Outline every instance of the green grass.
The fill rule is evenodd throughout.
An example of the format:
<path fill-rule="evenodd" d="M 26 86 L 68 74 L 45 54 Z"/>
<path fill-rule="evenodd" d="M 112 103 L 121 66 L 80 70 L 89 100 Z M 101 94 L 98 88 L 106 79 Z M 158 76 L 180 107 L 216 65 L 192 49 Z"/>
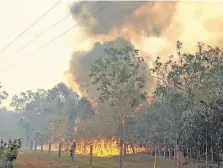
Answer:
<path fill-rule="evenodd" d="M 28 149 L 21 149 L 20 152 L 19 156 L 15 164 L 15 168 L 118 168 L 119 166 L 119 161 L 118 157 L 108 158 L 97 157 L 93 157 L 93 164 L 94 165 L 90 166 L 89 156 L 79 156 L 81 155 L 75 156 L 75 157 L 74 161 L 70 160 L 67 152 L 62 152 L 60 158 L 58 157 L 58 153 L 56 152 L 51 152 L 50 156 L 46 150 L 42 153 L 39 151 L 32 151 Z M 140 154 L 136 155 L 126 156 L 124 160 L 124 168 L 153 168 L 153 165 L 154 157 L 151 156 L 147 154 Z M 157 164 L 157 168 L 172 168 L 173 166 L 171 161 L 167 159 L 163 159 L 158 157 Z"/>

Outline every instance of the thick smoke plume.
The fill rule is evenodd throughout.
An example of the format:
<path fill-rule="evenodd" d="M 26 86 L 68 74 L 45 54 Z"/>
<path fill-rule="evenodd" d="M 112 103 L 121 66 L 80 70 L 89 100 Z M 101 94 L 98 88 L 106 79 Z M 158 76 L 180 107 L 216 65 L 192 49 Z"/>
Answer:
<path fill-rule="evenodd" d="M 95 86 L 91 84 L 91 82 L 89 78 L 89 75 L 91 64 L 93 64 L 95 60 L 96 60 L 105 55 L 104 49 L 106 48 L 113 47 L 117 47 L 125 45 L 130 45 L 130 43 L 123 39 L 119 38 L 114 41 L 106 42 L 102 43 L 104 44 L 96 43 L 95 42 L 93 49 L 89 52 L 74 52 L 72 57 L 75 58 L 75 61 L 71 60 L 70 65 L 70 72 L 75 75 L 72 76 L 72 80 L 76 82 L 74 83 L 78 83 L 78 89 L 81 91 L 82 95 L 87 95 L 90 100 L 95 101 L 98 95 L 98 93 Z"/>
<path fill-rule="evenodd" d="M 121 26 L 128 16 L 132 15 L 136 8 L 147 2 L 134 1 L 126 2 L 113 2 L 105 1 L 107 2 L 99 1 L 92 1 L 86 3 L 83 8 L 80 9 L 80 13 L 79 11 L 78 14 L 74 15 L 73 18 L 78 21 L 81 21 L 85 16 L 89 16 L 102 6 L 105 4 L 109 4 L 108 5 L 104 11 L 100 13 L 101 12 L 92 15 L 94 15 L 94 17 L 83 23 L 83 27 L 88 28 L 88 33 L 91 35 L 107 34 L 108 33 L 113 29 Z M 84 3 L 82 2 L 84 1 L 80 1 L 71 6 L 71 11 L 75 9 L 77 7 L 75 6 L 79 6 Z M 106 13 L 107 14 L 102 14 L 102 13 Z M 107 28 L 105 30 L 104 26 L 105 27 Z M 103 25 L 104 27 L 101 26 Z"/>
<path fill-rule="evenodd" d="M 164 60 L 171 55 L 176 53 L 176 41 L 179 40 L 184 43 L 183 52 L 193 52 L 196 50 L 197 42 L 200 41 L 204 42 L 209 45 L 222 47 L 223 43 L 222 44 L 223 35 L 220 29 L 223 25 L 223 3 L 212 2 L 191 2 L 112 2 L 106 8 L 91 19 L 85 22 L 81 28 L 86 31 L 81 32 L 83 42 L 86 41 L 86 47 L 90 50 L 86 52 L 73 53 L 70 66 L 69 80 L 74 89 L 79 89 L 82 93 L 97 97 L 94 86 L 86 86 L 90 83 L 87 73 L 88 75 L 89 68 L 96 58 L 102 57 L 104 55 L 103 48 L 108 47 L 110 42 L 119 45 L 125 44 L 121 42 L 115 43 L 118 41 L 124 41 L 131 44 L 140 50 L 140 55 L 144 57 L 149 66 L 158 55 Z M 79 15 L 73 17 L 76 21 L 80 19 L 85 15 L 99 8 L 106 2 L 88 2 Z M 147 88 L 151 90 L 151 85 Z"/>

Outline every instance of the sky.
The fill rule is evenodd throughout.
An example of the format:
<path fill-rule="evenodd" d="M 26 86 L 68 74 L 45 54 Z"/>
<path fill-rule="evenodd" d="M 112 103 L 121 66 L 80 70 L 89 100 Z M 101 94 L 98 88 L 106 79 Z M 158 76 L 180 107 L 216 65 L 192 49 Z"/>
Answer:
<path fill-rule="evenodd" d="M 175 45 L 177 40 L 184 41 L 184 51 L 191 51 L 195 50 L 197 41 L 204 41 L 208 44 L 217 45 L 222 48 L 222 34 L 220 29 L 223 24 L 222 18 L 223 14 L 223 3 L 191 3 L 186 2 L 178 3 L 173 10 L 162 3 L 157 3 L 152 6 L 148 3 L 134 11 L 126 21 L 116 27 L 108 34 L 104 36 L 100 34 L 89 37 L 85 32 L 90 27 L 82 26 L 78 26 L 51 44 L 41 50 L 35 54 L 31 54 L 54 38 L 76 24 L 71 15 L 65 20 L 34 42 L 19 52 L 15 52 L 25 45 L 31 40 L 49 28 L 64 17 L 70 13 L 69 5 L 73 4 L 73 0 L 63 0 L 59 4 L 33 27 L 7 48 L 4 52 L 0 52 L 0 80 L 4 89 L 12 96 L 19 93 L 27 90 L 46 89 L 50 88 L 62 81 L 72 86 L 73 76 L 77 75 L 77 71 L 73 72 L 69 78 L 65 73 L 70 67 L 70 62 L 75 62 L 79 65 L 77 57 L 71 56 L 74 51 L 91 51 L 93 47 L 94 42 L 99 41 L 109 41 L 121 36 L 128 40 L 144 54 L 143 56 L 150 61 L 151 57 L 155 58 L 157 55 L 168 56 L 175 52 Z M 1 23 L 0 32 L 0 51 L 17 36 L 33 23 L 39 17 L 56 3 L 59 0 L 0 0 L 0 19 Z M 160 26 L 161 32 L 158 36 L 153 35 L 139 34 L 139 30 L 140 24 L 147 29 L 154 26 Z M 166 23 L 165 21 L 170 12 L 171 19 L 170 23 Z M 105 13 L 97 16 L 105 16 L 107 11 L 116 12 L 112 9 L 103 11 Z M 9 106 L 10 98 L 2 105 Z M 85 66 L 81 66 L 81 71 L 87 70 Z M 100 22 L 100 19 L 92 20 Z M 76 85 L 71 87 L 75 90 Z"/>
<path fill-rule="evenodd" d="M 34 26 L 11 45 L 7 49 L 0 53 L 0 80 L 4 89 L 12 96 L 26 90 L 35 90 L 39 88 L 47 89 L 62 81 L 67 82 L 64 73 L 68 69 L 70 56 L 75 49 L 75 38 L 78 34 L 78 27 L 46 47 L 35 54 L 31 54 L 43 45 L 49 42 L 53 38 L 57 36 L 75 24 L 75 23 L 71 16 L 65 20 L 43 36 L 23 50 L 16 52 L 19 49 L 41 33 L 53 25 L 59 20 L 70 13 L 68 6 L 73 1 L 69 0 L 64 0 Z M 1 23 L 0 34 L 0 50 L 3 48 L 28 27 L 38 18 L 55 4 L 59 0 L 0 0 L 0 19 Z M 4 104 L 8 104 L 9 100 L 4 103 Z"/>

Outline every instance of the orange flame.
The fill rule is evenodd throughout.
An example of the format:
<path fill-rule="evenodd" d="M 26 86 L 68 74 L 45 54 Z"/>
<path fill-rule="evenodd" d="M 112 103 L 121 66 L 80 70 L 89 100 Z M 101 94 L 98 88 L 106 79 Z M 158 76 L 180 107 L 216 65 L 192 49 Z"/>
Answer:
<path fill-rule="evenodd" d="M 139 104 L 137 108 L 136 106 L 135 112 L 138 112 L 143 106 L 144 108 L 144 104 Z"/>
<path fill-rule="evenodd" d="M 85 155 L 89 155 L 90 151 L 90 144 L 92 144 L 93 148 L 93 155 L 96 156 L 106 157 L 117 156 L 120 154 L 120 146 L 118 141 L 114 138 L 109 139 L 107 138 L 93 138 L 90 143 L 88 140 L 81 140 L 77 141 L 77 145 L 75 153 L 78 154 Z M 147 150 L 149 149 L 145 147 L 141 147 L 140 145 L 132 145 L 128 144 L 127 146 L 126 144 L 126 153 L 129 154 L 140 153 L 149 151 Z M 51 151 L 58 151 L 58 144 L 52 144 L 51 147 Z M 70 148 L 70 144 L 66 145 L 63 145 L 63 146 L 61 150 L 64 151 L 69 151 Z M 44 148 L 48 150 L 48 145 L 45 145 Z"/>

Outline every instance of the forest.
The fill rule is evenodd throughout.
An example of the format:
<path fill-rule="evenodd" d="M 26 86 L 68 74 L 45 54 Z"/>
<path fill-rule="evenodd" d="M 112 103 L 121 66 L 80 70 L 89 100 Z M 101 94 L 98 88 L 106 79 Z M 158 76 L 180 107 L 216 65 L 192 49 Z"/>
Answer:
<path fill-rule="evenodd" d="M 223 115 L 223 107 L 222 103 L 223 97 L 223 52 L 217 47 L 206 46 L 204 43 L 198 42 L 197 52 L 193 53 L 182 53 L 183 42 L 177 41 L 176 46 L 177 55 L 169 56 L 168 60 L 162 60 L 162 56 L 157 57 L 151 68 L 140 55 L 140 51 L 131 46 L 125 46 L 117 48 L 113 47 L 105 49 L 106 56 L 98 59 L 91 65 L 89 73 L 89 78 L 97 91 L 96 99 L 93 100 L 87 97 L 80 95 L 64 83 L 59 83 L 49 90 L 39 89 L 35 91 L 28 90 L 12 97 L 11 104 L 10 104 L 14 111 L 7 111 L 7 109 L 2 108 L 0 112 L 0 120 L 5 119 L 0 124 L 0 133 L 3 139 L 17 138 L 22 138 L 23 145 L 29 146 L 31 142 L 46 143 L 50 142 L 55 143 L 62 142 L 67 145 L 75 139 L 84 143 L 86 139 L 91 142 L 96 139 L 114 139 L 120 143 L 120 147 L 121 155 L 126 155 L 129 146 L 134 154 L 137 147 L 143 147 L 151 151 L 156 151 L 166 156 L 171 156 L 178 150 L 184 151 L 185 156 L 199 160 L 202 159 L 211 160 L 217 162 L 221 160 L 221 155 L 223 148 L 223 127 L 222 123 Z M 2 87 L 1 90 L 1 101 L 7 98 L 8 94 Z"/>

